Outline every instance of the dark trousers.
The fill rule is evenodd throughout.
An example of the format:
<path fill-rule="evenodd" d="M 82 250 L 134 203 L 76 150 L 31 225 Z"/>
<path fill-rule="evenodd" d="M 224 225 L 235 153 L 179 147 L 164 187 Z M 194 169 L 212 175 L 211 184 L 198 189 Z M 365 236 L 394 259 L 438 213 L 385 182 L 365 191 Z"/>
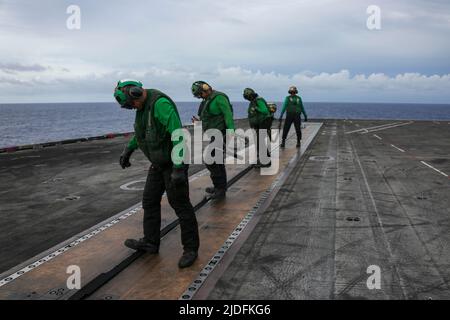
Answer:
<path fill-rule="evenodd" d="M 255 130 L 256 136 L 256 149 L 258 162 L 259 162 L 260 154 L 260 150 L 261 148 L 267 150 L 267 155 L 270 159 L 270 150 L 267 143 L 266 143 L 266 139 L 260 139 L 260 131 L 264 131 L 266 132 L 270 144 L 271 136 L 271 132 L 272 118 L 269 118 L 264 121 L 261 125 L 251 127 Z M 261 138 L 265 135 L 261 132 Z M 261 151 L 261 153 L 263 152 L 265 151 Z"/>
<path fill-rule="evenodd" d="M 224 164 L 219 164 L 213 163 L 215 164 L 205 164 L 206 168 L 209 170 L 211 179 L 215 188 L 220 189 L 226 189 L 227 187 L 227 176 L 225 166 Z"/>
<path fill-rule="evenodd" d="M 292 123 L 294 123 L 294 125 L 297 137 L 297 142 L 300 142 L 302 138 L 301 127 L 301 118 L 300 113 L 287 113 L 286 118 L 284 125 L 282 139 L 283 141 L 286 140 L 289 131 L 291 127 Z"/>
<path fill-rule="evenodd" d="M 210 175 L 213 185 L 216 189 L 226 189 L 227 187 L 227 175 L 225 166 L 224 162 L 225 162 L 226 139 L 226 135 L 225 132 L 222 132 L 222 137 L 223 135 L 224 139 L 222 150 L 223 154 L 223 158 L 222 164 L 218 163 L 209 164 L 205 164 L 206 167 L 210 173 Z M 214 158 L 216 150 L 212 150 L 211 154 Z M 211 137 L 210 143 L 214 142 L 214 137 Z"/>
<path fill-rule="evenodd" d="M 164 190 L 166 192 L 169 204 L 174 210 L 180 221 L 181 235 L 182 243 L 184 250 L 188 250 L 197 251 L 199 247 L 199 243 L 198 226 L 194 210 L 189 198 L 188 169 L 187 165 L 185 170 L 186 178 L 186 183 L 181 185 L 171 186 L 170 182 L 170 178 L 172 170 L 171 166 L 164 168 L 159 168 L 151 165 L 148 174 L 144 190 L 142 203 L 144 211 L 143 227 L 144 229 L 144 238 L 149 242 L 158 246 L 160 242 L 161 216 L 161 201 Z"/>

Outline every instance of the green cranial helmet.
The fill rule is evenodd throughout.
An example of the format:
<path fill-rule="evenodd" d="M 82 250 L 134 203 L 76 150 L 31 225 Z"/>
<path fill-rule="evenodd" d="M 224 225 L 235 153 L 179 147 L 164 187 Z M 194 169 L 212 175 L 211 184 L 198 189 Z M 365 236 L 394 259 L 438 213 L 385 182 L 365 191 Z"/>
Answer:
<path fill-rule="evenodd" d="M 211 90 L 211 86 L 207 83 L 203 81 L 197 81 L 193 83 L 191 87 L 191 91 L 194 96 L 198 98 L 201 98 L 201 93 L 206 91 Z"/>
<path fill-rule="evenodd" d="M 131 100 L 136 99 L 142 96 L 143 92 L 143 85 L 140 81 L 128 79 L 124 80 L 121 80 L 118 82 L 114 91 L 114 97 L 119 104 L 124 108 L 130 109 L 132 108 L 129 104 Z"/>
<path fill-rule="evenodd" d="M 256 92 L 253 89 L 249 88 L 245 88 L 243 94 L 244 99 L 248 100 L 252 100 L 256 98 L 258 96 Z"/>

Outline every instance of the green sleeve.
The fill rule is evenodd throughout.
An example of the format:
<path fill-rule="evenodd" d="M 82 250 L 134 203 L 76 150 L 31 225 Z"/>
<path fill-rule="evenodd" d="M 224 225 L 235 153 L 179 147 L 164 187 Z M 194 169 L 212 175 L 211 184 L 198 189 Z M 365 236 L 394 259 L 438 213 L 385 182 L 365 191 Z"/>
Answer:
<path fill-rule="evenodd" d="M 128 144 L 128 148 L 132 150 L 136 150 L 138 147 L 137 141 L 135 135 L 133 135 L 133 137 L 129 140 Z"/>
<path fill-rule="evenodd" d="M 155 118 L 159 121 L 166 127 L 169 134 L 171 134 L 177 129 L 183 128 L 182 127 L 181 121 L 173 105 L 168 99 L 164 98 L 159 98 L 156 102 L 154 106 L 155 110 L 154 113 Z M 173 147 L 180 143 L 182 143 L 183 139 L 178 140 L 180 141 L 173 141 Z M 180 164 L 178 165 L 174 165 L 174 167 L 181 167 L 184 165 Z M 183 155 L 181 152 L 180 154 L 182 157 Z"/>
<path fill-rule="evenodd" d="M 257 111 L 262 114 L 265 115 L 270 115 L 270 113 L 266 104 L 262 99 L 258 99 L 260 100 L 257 100 Z"/>
<path fill-rule="evenodd" d="M 230 129 L 234 130 L 235 129 L 232 111 L 231 112 L 231 107 L 229 103 L 227 98 L 221 95 L 219 95 L 214 99 L 216 105 L 220 111 L 224 116 L 226 127 L 226 129 Z"/>
<path fill-rule="evenodd" d="M 288 97 L 286 97 L 284 101 L 282 109 L 280 118 L 282 118 L 282 117 L 285 112 L 287 107 Z"/>

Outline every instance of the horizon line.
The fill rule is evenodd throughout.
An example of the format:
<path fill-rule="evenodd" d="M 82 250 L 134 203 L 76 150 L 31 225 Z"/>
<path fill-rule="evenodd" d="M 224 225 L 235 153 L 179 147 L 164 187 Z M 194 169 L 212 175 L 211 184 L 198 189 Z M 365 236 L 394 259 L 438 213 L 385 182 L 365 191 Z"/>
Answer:
<path fill-rule="evenodd" d="M 450 105 L 450 102 L 445 103 L 427 102 L 372 102 L 350 101 L 303 101 L 303 103 L 323 103 L 344 104 L 348 103 L 349 104 L 407 104 L 412 105 L 410 104 L 419 105 Z M 40 104 L 79 104 L 100 103 L 104 104 L 111 103 L 117 104 L 117 101 L 92 101 L 90 102 L 1 102 L 0 105 L 7 105 Z M 194 102 L 200 103 L 200 100 L 174 100 L 175 103 L 196 103 Z M 243 103 L 248 102 L 243 100 L 231 100 L 232 103 L 236 102 Z M 278 103 L 282 101 L 265 100 L 269 103 Z"/>

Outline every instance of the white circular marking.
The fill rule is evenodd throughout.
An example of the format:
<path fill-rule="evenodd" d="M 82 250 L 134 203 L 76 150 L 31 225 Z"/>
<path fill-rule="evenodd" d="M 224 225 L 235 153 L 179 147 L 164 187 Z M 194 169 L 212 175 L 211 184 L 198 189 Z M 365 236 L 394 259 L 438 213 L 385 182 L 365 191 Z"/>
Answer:
<path fill-rule="evenodd" d="M 134 187 L 132 185 L 140 183 L 144 183 L 147 181 L 145 180 L 135 180 L 137 181 L 132 181 L 127 183 L 120 186 L 120 189 L 124 190 L 133 191 L 140 191 L 144 190 L 144 187 Z M 130 187 L 131 185 L 132 187 Z"/>
<path fill-rule="evenodd" d="M 311 156 L 309 159 L 313 161 L 329 161 L 334 160 L 334 157 L 328 156 Z"/>

